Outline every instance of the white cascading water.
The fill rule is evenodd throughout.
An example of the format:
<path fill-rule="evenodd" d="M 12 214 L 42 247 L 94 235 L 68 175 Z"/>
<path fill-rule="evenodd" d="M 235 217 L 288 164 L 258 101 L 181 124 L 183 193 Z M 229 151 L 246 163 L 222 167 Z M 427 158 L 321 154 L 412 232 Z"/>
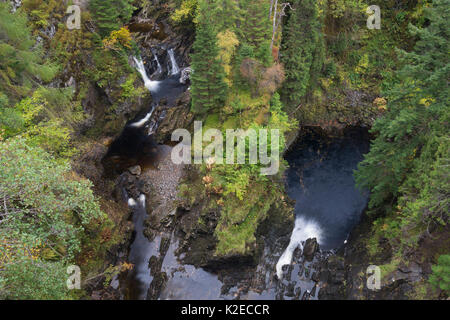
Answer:
<path fill-rule="evenodd" d="M 177 64 L 176 60 L 174 56 L 174 51 L 173 49 L 169 49 L 168 52 L 170 59 L 171 64 L 171 68 L 170 75 L 175 75 L 179 73 L 180 71 L 180 70 Z"/>
<path fill-rule="evenodd" d="M 142 119 L 136 122 L 130 124 L 129 126 L 137 128 L 141 127 L 148 121 L 149 121 L 155 109 L 155 107 L 153 106 L 150 112 Z"/>
<path fill-rule="evenodd" d="M 162 72 L 162 68 L 158 59 L 157 55 L 154 53 L 153 52 L 155 62 L 157 63 L 157 69 L 155 73 L 156 74 L 161 74 Z"/>
<path fill-rule="evenodd" d="M 137 204 L 135 200 L 133 198 L 129 198 L 127 202 L 128 204 L 128 206 L 133 207 Z"/>
<path fill-rule="evenodd" d="M 303 250 L 303 246 L 302 242 L 307 240 L 309 238 L 315 238 L 320 245 L 321 239 L 322 231 L 320 227 L 316 222 L 312 221 L 308 221 L 301 217 L 297 217 L 295 221 L 295 225 L 291 236 L 290 241 L 288 246 L 281 256 L 277 263 L 276 268 L 276 272 L 279 279 L 283 279 L 282 278 L 283 273 L 282 266 L 291 264 L 293 255 L 295 249 L 299 247 Z"/>
<path fill-rule="evenodd" d="M 139 73 L 140 73 L 143 80 L 146 88 L 151 92 L 153 92 L 157 90 L 159 83 L 159 81 L 152 81 L 148 76 L 145 69 L 144 64 L 141 58 L 139 57 L 140 58 L 133 57 L 137 69 Z"/>

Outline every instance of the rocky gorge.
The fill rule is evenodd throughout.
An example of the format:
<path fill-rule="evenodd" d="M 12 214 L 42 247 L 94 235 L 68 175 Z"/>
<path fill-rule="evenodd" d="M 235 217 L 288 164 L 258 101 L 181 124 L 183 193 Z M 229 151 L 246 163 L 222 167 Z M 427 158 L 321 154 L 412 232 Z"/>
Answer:
<path fill-rule="evenodd" d="M 449 240 L 444 214 L 421 224 L 408 225 L 423 214 L 400 214 L 401 210 L 417 210 L 410 194 L 404 199 L 384 191 L 389 182 L 377 187 L 362 183 L 359 173 L 381 138 L 383 146 L 396 142 L 395 135 L 381 135 L 376 122 L 390 117 L 389 100 L 384 93 L 394 80 L 397 56 L 390 40 L 400 38 L 402 49 L 411 50 L 414 41 L 397 28 L 394 38 L 389 29 L 376 33 L 358 27 L 362 5 L 353 1 L 340 9 L 334 2 L 293 1 L 294 9 L 274 1 L 264 9 L 257 0 L 243 1 L 238 9 L 234 1 L 212 4 L 207 1 L 121 0 L 111 7 L 104 1 L 74 1 L 82 10 L 81 29 L 69 30 L 61 23 L 61 17 L 67 18 L 66 3 L 34 1 L 11 1 L 11 14 L 24 11 L 28 17 L 35 48 L 42 49 L 43 59 L 59 61 L 55 76 L 46 82 L 38 77 L 23 83 L 33 83 L 33 95 L 20 101 L 16 89 L 3 100 L 3 93 L 14 81 L 0 82 L 0 103 L 11 100 L 23 119 L 24 132 L 13 126 L 0 129 L 0 143 L 16 134 L 31 138 L 32 144 L 42 144 L 57 163 L 71 163 L 65 178 L 87 182 L 85 189 L 92 189 L 92 200 L 103 214 L 83 227 L 77 252 L 71 259 L 83 272 L 82 290 L 70 294 L 70 298 L 138 300 L 178 299 L 273 300 L 404 299 L 447 298 L 445 290 L 432 290 L 429 284 L 438 256 L 444 255 Z M 201 164 L 176 164 L 172 159 L 172 150 L 186 141 L 172 141 L 172 133 L 178 128 L 194 134 L 194 120 L 201 120 L 205 129 L 216 129 L 220 132 L 238 128 L 277 129 L 281 131 L 279 173 L 272 176 L 259 176 L 259 164 L 217 165 L 208 161 Z M 398 151 L 394 149 L 373 161 L 369 165 L 385 169 L 368 176 L 374 181 L 385 179 L 402 180 L 389 171 L 396 163 L 384 163 Z M 419 144 L 404 161 L 409 165 L 424 149 Z M 13 123 L 4 111 L 0 109 L 0 125 Z M 374 267 L 381 287 L 370 289 Z M 105 13 L 118 12 L 113 21 L 104 22 Z M 427 96 L 419 102 L 427 108 L 434 100 Z M 57 261 L 44 247 L 45 261 Z M 41 128 L 36 124 L 50 118 L 48 127 Z M 12 68 L 5 72 L 0 68 L 3 78 L 13 75 Z M 379 189 L 385 198 L 374 205 Z M 404 5 L 411 12 L 422 4 Z M 415 22 L 421 10 L 407 18 Z M 355 22 L 354 29 L 349 28 L 345 18 Z M 422 216 L 430 218 L 432 210 L 427 208 Z M 386 21 L 397 21 L 398 16 L 388 15 Z M 440 193 L 438 207 L 447 199 Z M 54 246 L 62 257 L 66 249 Z M 413 135 L 405 125 L 408 139 L 414 139 Z M 62 124 L 66 126 L 60 132 L 54 127 Z M 69 140 L 65 149 L 58 144 Z M 48 185 L 41 183 L 45 194 Z M 73 209 L 76 215 L 84 209 Z"/>
<path fill-rule="evenodd" d="M 418 266 L 399 270 L 390 283 L 385 284 L 380 292 L 368 290 L 366 285 L 368 260 L 360 240 L 369 224 L 364 214 L 365 202 L 361 202 L 355 212 L 355 218 L 347 225 L 344 238 L 322 249 L 318 242 L 320 235 L 313 233 L 304 235 L 292 249 L 290 262 L 278 269 L 279 260 L 294 237 L 293 208 L 296 202 L 291 200 L 290 207 L 281 209 L 272 208 L 268 218 L 258 228 L 257 246 L 247 255 L 216 256 L 214 231 L 221 213 L 216 210 L 208 210 L 203 203 L 189 203 L 179 195 L 178 187 L 181 181 L 199 181 L 198 173 L 194 166 L 174 165 L 170 159 L 171 144 L 170 139 L 171 132 L 178 127 L 192 129 L 193 116 L 189 109 L 190 97 L 185 75 L 180 75 L 181 71 L 173 73 L 175 58 L 179 65 L 177 70 L 189 69 L 189 56 L 193 39 L 192 35 L 184 33 L 177 34 L 164 19 L 149 19 L 144 7 L 129 24 L 131 30 L 142 33 L 137 38 L 141 48 L 141 57 L 145 64 L 145 70 L 153 81 L 159 81 L 160 91 L 152 93 L 154 110 L 149 121 L 157 124 L 148 141 L 143 141 L 129 152 L 121 150 L 112 144 L 103 160 L 103 165 L 115 182 L 116 201 L 128 204 L 131 211 L 134 231 L 129 226 L 127 240 L 119 251 L 120 260 L 135 264 L 134 270 L 119 276 L 114 283 L 114 297 L 125 299 L 333 299 L 403 298 L 408 290 L 409 282 L 418 281 L 422 269 Z M 327 124 L 322 130 L 310 125 L 292 134 L 286 153 L 312 146 L 302 146 L 309 131 L 323 137 L 312 141 L 313 145 L 324 139 L 314 152 L 327 152 L 327 144 L 346 136 L 350 132 L 357 132 L 355 138 L 368 143 L 369 136 L 351 123 L 335 126 Z M 123 133 L 115 142 L 129 146 L 130 140 L 143 139 L 138 137 L 126 137 L 122 143 Z M 148 107 L 148 103 L 127 126 L 143 117 Z M 365 146 L 354 159 L 359 158 L 368 150 Z M 185 89 L 172 91 L 166 87 L 171 85 Z M 318 190 L 320 197 L 331 191 Z M 341 152 L 349 145 L 342 145 L 337 152 Z M 356 162 L 350 165 L 350 170 L 356 169 Z M 378 263 L 385 262 L 382 254 Z M 286 180 L 292 179 L 288 170 Z M 353 188 L 354 183 L 350 182 L 349 188 Z M 172 78 L 172 84 L 165 80 Z"/>

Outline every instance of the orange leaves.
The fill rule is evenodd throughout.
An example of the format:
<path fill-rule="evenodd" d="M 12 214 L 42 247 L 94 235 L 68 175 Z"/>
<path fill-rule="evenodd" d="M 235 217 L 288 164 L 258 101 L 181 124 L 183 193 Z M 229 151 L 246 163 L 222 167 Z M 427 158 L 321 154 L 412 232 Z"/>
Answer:
<path fill-rule="evenodd" d="M 386 111 L 387 109 L 386 104 L 387 106 L 387 102 L 385 98 L 381 97 L 377 97 L 373 102 L 374 105 L 377 106 L 378 110 L 382 111 Z"/>
<path fill-rule="evenodd" d="M 208 185 L 212 183 L 213 182 L 213 178 L 209 175 L 205 176 L 202 179 L 203 183 L 206 185 Z"/>

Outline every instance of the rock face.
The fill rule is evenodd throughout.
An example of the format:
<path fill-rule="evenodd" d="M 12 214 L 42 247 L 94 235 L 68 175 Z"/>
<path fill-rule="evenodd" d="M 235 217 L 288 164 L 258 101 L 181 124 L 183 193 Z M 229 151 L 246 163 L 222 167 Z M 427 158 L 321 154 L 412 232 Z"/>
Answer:
<path fill-rule="evenodd" d="M 188 80 L 190 79 L 190 75 L 192 71 L 193 70 L 189 67 L 185 67 L 187 68 L 182 69 L 180 77 L 180 80 L 179 80 L 181 84 L 187 84 Z"/>
<path fill-rule="evenodd" d="M 304 246 L 303 253 L 304 256 L 307 261 L 312 261 L 313 258 L 315 253 L 319 250 L 319 245 L 316 238 L 311 238 L 307 239 Z"/>
<path fill-rule="evenodd" d="M 158 1 L 148 1 L 137 15 L 133 17 L 129 25 L 130 29 L 134 32 L 140 32 L 135 34 L 137 42 L 139 43 L 142 59 L 151 63 L 149 73 L 152 80 L 161 80 L 165 78 L 170 74 L 171 69 L 170 57 L 167 50 L 171 49 L 174 51 L 176 60 L 178 65 L 181 70 L 189 66 L 190 62 L 189 54 L 194 40 L 194 31 L 189 29 L 176 30 L 168 20 L 170 12 L 165 3 L 161 3 Z M 155 57 L 157 57 L 159 64 L 159 69 Z"/>
<path fill-rule="evenodd" d="M 415 291 L 416 286 L 426 280 L 430 271 L 425 268 L 429 265 L 425 263 L 420 264 L 411 257 L 404 258 L 404 261 L 397 265 L 393 264 L 391 248 L 388 241 L 381 239 L 378 244 L 379 250 L 375 256 L 369 256 L 367 251 L 366 240 L 372 236 L 370 232 L 373 218 L 363 216 L 362 220 L 352 233 L 346 246 L 335 255 L 328 258 L 324 265 L 320 274 L 320 280 L 325 284 L 319 293 L 319 299 L 330 300 L 344 299 L 359 300 L 394 300 L 411 299 L 411 296 Z M 380 289 L 369 289 L 367 283 L 369 279 L 374 273 L 367 270 L 370 265 L 381 266 L 388 266 L 382 269 L 389 271 L 381 272 L 380 285 Z"/>
<path fill-rule="evenodd" d="M 139 176 L 141 173 L 141 169 L 140 165 L 135 165 L 137 166 L 130 167 L 128 170 L 130 173 L 136 176 Z"/>
<path fill-rule="evenodd" d="M 192 123 L 194 119 L 194 115 L 190 111 L 190 91 L 186 91 L 175 101 L 175 105 L 159 111 L 165 113 L 164 117 L 160 123 L 157 131 L 155 135 L 155 138 L 158 143 L 165 143 L 171 140 L 171 135 L 174 130 L 180 128 L 189 128 Z"/>

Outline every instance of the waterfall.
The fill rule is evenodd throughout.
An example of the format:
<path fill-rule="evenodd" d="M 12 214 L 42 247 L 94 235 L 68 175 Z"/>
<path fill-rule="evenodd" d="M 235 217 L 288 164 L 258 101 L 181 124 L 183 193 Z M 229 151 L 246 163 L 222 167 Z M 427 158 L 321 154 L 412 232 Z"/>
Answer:
<path fill-rule="evenodd" d="M 159 61 L 156 53 L 152 51 L 152 52 L 154 56 L 154 61 L 155 61 L 157 65 L 157 69 L 155 73 L 156 74 L 161 74 L 162 72 L 162 68 Z"/>
<path fill-rule="evenodd" d="M 292 260 L 293 254 L 296 248 L 301 247 L 303 250 L 303 246 L 302 242 L 307 240 L 309 238 L 316 238 L 317 242 L 320 243 L 322 231 L 318 224 L 313 221 L 308 221 L 301 217 L 297 217 L 295 221 L 295 225 L 291 236 L 290 241 L 288 246 L 281 256 L 276 266 L 276 272 L 279 280 L 283 276 L 282 266 L 291 264 Z"/>
<path fill-rule="evenodd" d="M 173 49 L 169 49 L 168 52 L 170 59 L 171 64 L 171 68 L 170 75 L 175 75 L 179 73 L 180 71 L 180 70 L 177 64 L 176 60 L 174 56 L 174 51 Z"/>
<path fill-rule="evenodd" d="M 144 209 L 145 207 L 145 202 L 146 198 L 144 194 L 140 194 L 139 196 L 139 200 L 140 204 Z"/>
<path fill-rule="evenodd" d="M 144 64 L 141 58 L 139 56 L 139 59 L 135 57 L 133 57 L 137 69 L 139 73 L 140 73 L 145 85 L 145 86 L 149 91 L 154 92 L 158 88 L 159 82 L 160 81 L 154 81 L 150 80 L 147 74 L 145 69 Z"/>
<path fill-rule="evenodd" d="M 129 198 L 127 202 L 128 204 L 128 206 L 133 207 L 137 204 L 135 200 L 133 198 Z"/>
<path fill-rule="evenodd" d="M 142 127 L 144 124 L 150 120 L 151 116 L 154 111 L 155 107 L 153 106 L 150 112 L 142 119 L 136 122 L 130 124 L 129 126 L 137 128 Z"/>

